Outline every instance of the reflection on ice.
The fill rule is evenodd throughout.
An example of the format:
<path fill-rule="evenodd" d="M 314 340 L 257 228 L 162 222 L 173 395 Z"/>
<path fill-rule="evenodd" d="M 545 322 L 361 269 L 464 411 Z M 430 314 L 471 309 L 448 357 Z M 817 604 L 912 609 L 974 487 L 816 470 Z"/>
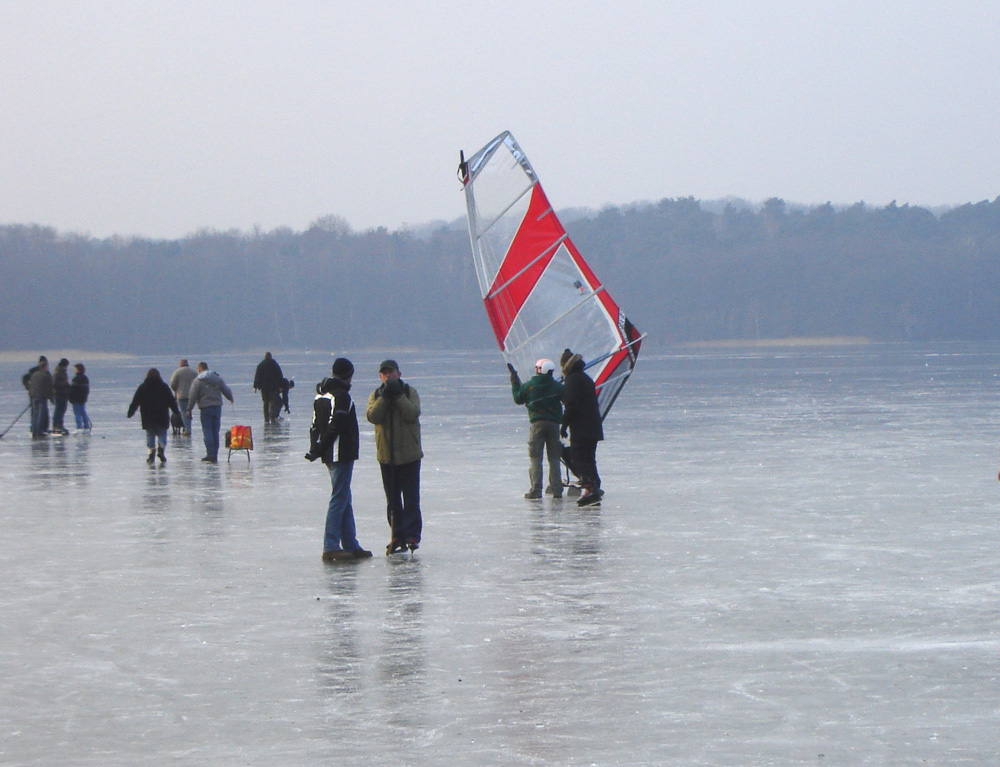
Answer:
<path fill-rule="evenodd" d="M 415 555 L 323 565 L 319 557 L 329 483 L 325 471 L 304 460 L 311 386 L 294 388 L 291 416 L 264 426 L 249 386 L 256 355 L 228 355 L 216 363 L 236 391 L 237 409 L 224 412 L 224 425 L 250 423 L 256 450 L 205 466 L 200 436 L 170 439 L 167 465 L 146 466 L 142 431 L 123 414 L 139 372 L 158 361 L 143 359 L 108 370 L 92 364 L 94 434 L 35 441 L 18 425 L 0 441 L 1 626 L 0 763 L 129 765 L 155 759 L 187 764 L 303 764 L 353 760 L 375 765 L 541 765 L 990 764 L 996 761 L 997 658 L 996 376 L 1000 347 L 890 347 L 767 352 L 687 351 L 644 360 L 613 412 L 598 457 L 608 496 L 602 506 L 579 510 L 571 500 L 524 501 L 527 426 L 495 354 L 428 354 L 407 363 L 424 404 L 424 544 Z M 354 496 L 361 542 L 377 551 L 387 542 L 384 504 L 370 430 L 364 426 Z M 302 383 L 326 374 L 325 355 L 281 355 L 281 364 Z M 0 409 L 12 416 L 23 407 L 18 368 L 1 368 Z M 359 371 L 372 370 L 384 354 L 351 355 Z M 378 382 L 355 378 L 357 399 Z"/>

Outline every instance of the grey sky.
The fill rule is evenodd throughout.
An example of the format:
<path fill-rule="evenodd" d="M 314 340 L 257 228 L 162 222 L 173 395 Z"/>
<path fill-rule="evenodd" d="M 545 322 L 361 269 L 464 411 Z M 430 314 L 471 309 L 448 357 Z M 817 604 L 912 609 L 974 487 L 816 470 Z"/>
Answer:
<path fill-rule="evenodd" d="M 455 170 L 460 148 L 470 153 L 507 128 L 520 140 L 557 208 L 693 195 L 705 199 L 734 195 L 757 201 L 775 195 L 794 202 L 953 204 L 1000 196 L 1000 3 L 989 2 L 808 2 L 596 2 L 476 2 L 472 0 L 437 2 L 16 2 L 0 0 L 0 223 L 39 223 L 81 233 L 179 237 L 202 228 L 304 227 L 323 214 L 342 215 L 354 229 L 450 220 L 465 214 Z"/>

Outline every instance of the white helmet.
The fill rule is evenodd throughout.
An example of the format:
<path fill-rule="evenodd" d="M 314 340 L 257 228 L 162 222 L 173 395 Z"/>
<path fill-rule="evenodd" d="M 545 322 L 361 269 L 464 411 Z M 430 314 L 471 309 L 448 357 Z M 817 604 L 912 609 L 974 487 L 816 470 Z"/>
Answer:
<path fill-rule="evenodd" d="M 553 372 L 555 369 L 555 365 L 552 360 L 544 358 L 538 360 L 535 365 L 536 369 L 543 373 Z"/>

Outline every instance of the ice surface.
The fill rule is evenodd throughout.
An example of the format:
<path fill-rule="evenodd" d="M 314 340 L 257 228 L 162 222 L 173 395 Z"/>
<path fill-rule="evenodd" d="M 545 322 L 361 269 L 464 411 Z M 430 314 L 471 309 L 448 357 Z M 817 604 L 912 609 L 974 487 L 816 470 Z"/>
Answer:
<path fill-rule="evenodd" d="M 236 391 L 238 408 L 224 412 L 224 424 L 253 424 L 257 448 L 214 467 L 202 464 L 200 436 L 170 443 L 167 466 L 149 468 L 139 420 L 124 417 L 132 393 L 151 364 L 170 374 L 173 357 L 91 361 L 93 435 L 31 442 L 24 418 L 0 442 L 0 763 L 7 765 L 262 764 L 469 765 L 990 765 L 1000 756 L 1000 578 L 998 574 L 997 391 L 1000 345 L 737 351 L 680 350 L 644 359 L 610 416 L 598 459 L 607 495 L 603 506 L 580 510 L 570 500 L 525 502 L 527 418 L 510 400 L 503 360 L 495 353 L 398 352 L 403 375 L 423 398 L 425 543 L 413 558 L 382 557 L 387 528 L 371 430 L 363 425 L 363 456 L 353 482 L 360 540 L 377 554 L 372 560 L 329 566 L 319 561 L 329 478 L 321 466 L 303 461 L 312 387 L 332 362 L 327 354 L 275 354 L 297 381 L 289 419 L 266 429 L 250 385 L 258 354 L 209 358 Z M 26 402 L 19 378 L 28 365 L 0 364 L 0 413 L 4 429 Z M 363 404 L 383 354 L 356 353 L 355 397 Z"/>

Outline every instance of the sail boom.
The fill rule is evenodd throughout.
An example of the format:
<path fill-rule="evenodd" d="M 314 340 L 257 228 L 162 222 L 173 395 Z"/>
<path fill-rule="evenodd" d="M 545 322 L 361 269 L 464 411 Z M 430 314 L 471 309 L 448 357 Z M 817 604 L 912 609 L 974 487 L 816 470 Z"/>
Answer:
<path fill-rule="evenodd" d="M 644 333 L 637 338 L 624 344 L 619 348 L 611 351 L 602 356 L 588 362 L 585 368 L 589 368 L 602 362 L 620 351 L 640 344 L 642 340 L 646 338 L 647 333 Z"/>

